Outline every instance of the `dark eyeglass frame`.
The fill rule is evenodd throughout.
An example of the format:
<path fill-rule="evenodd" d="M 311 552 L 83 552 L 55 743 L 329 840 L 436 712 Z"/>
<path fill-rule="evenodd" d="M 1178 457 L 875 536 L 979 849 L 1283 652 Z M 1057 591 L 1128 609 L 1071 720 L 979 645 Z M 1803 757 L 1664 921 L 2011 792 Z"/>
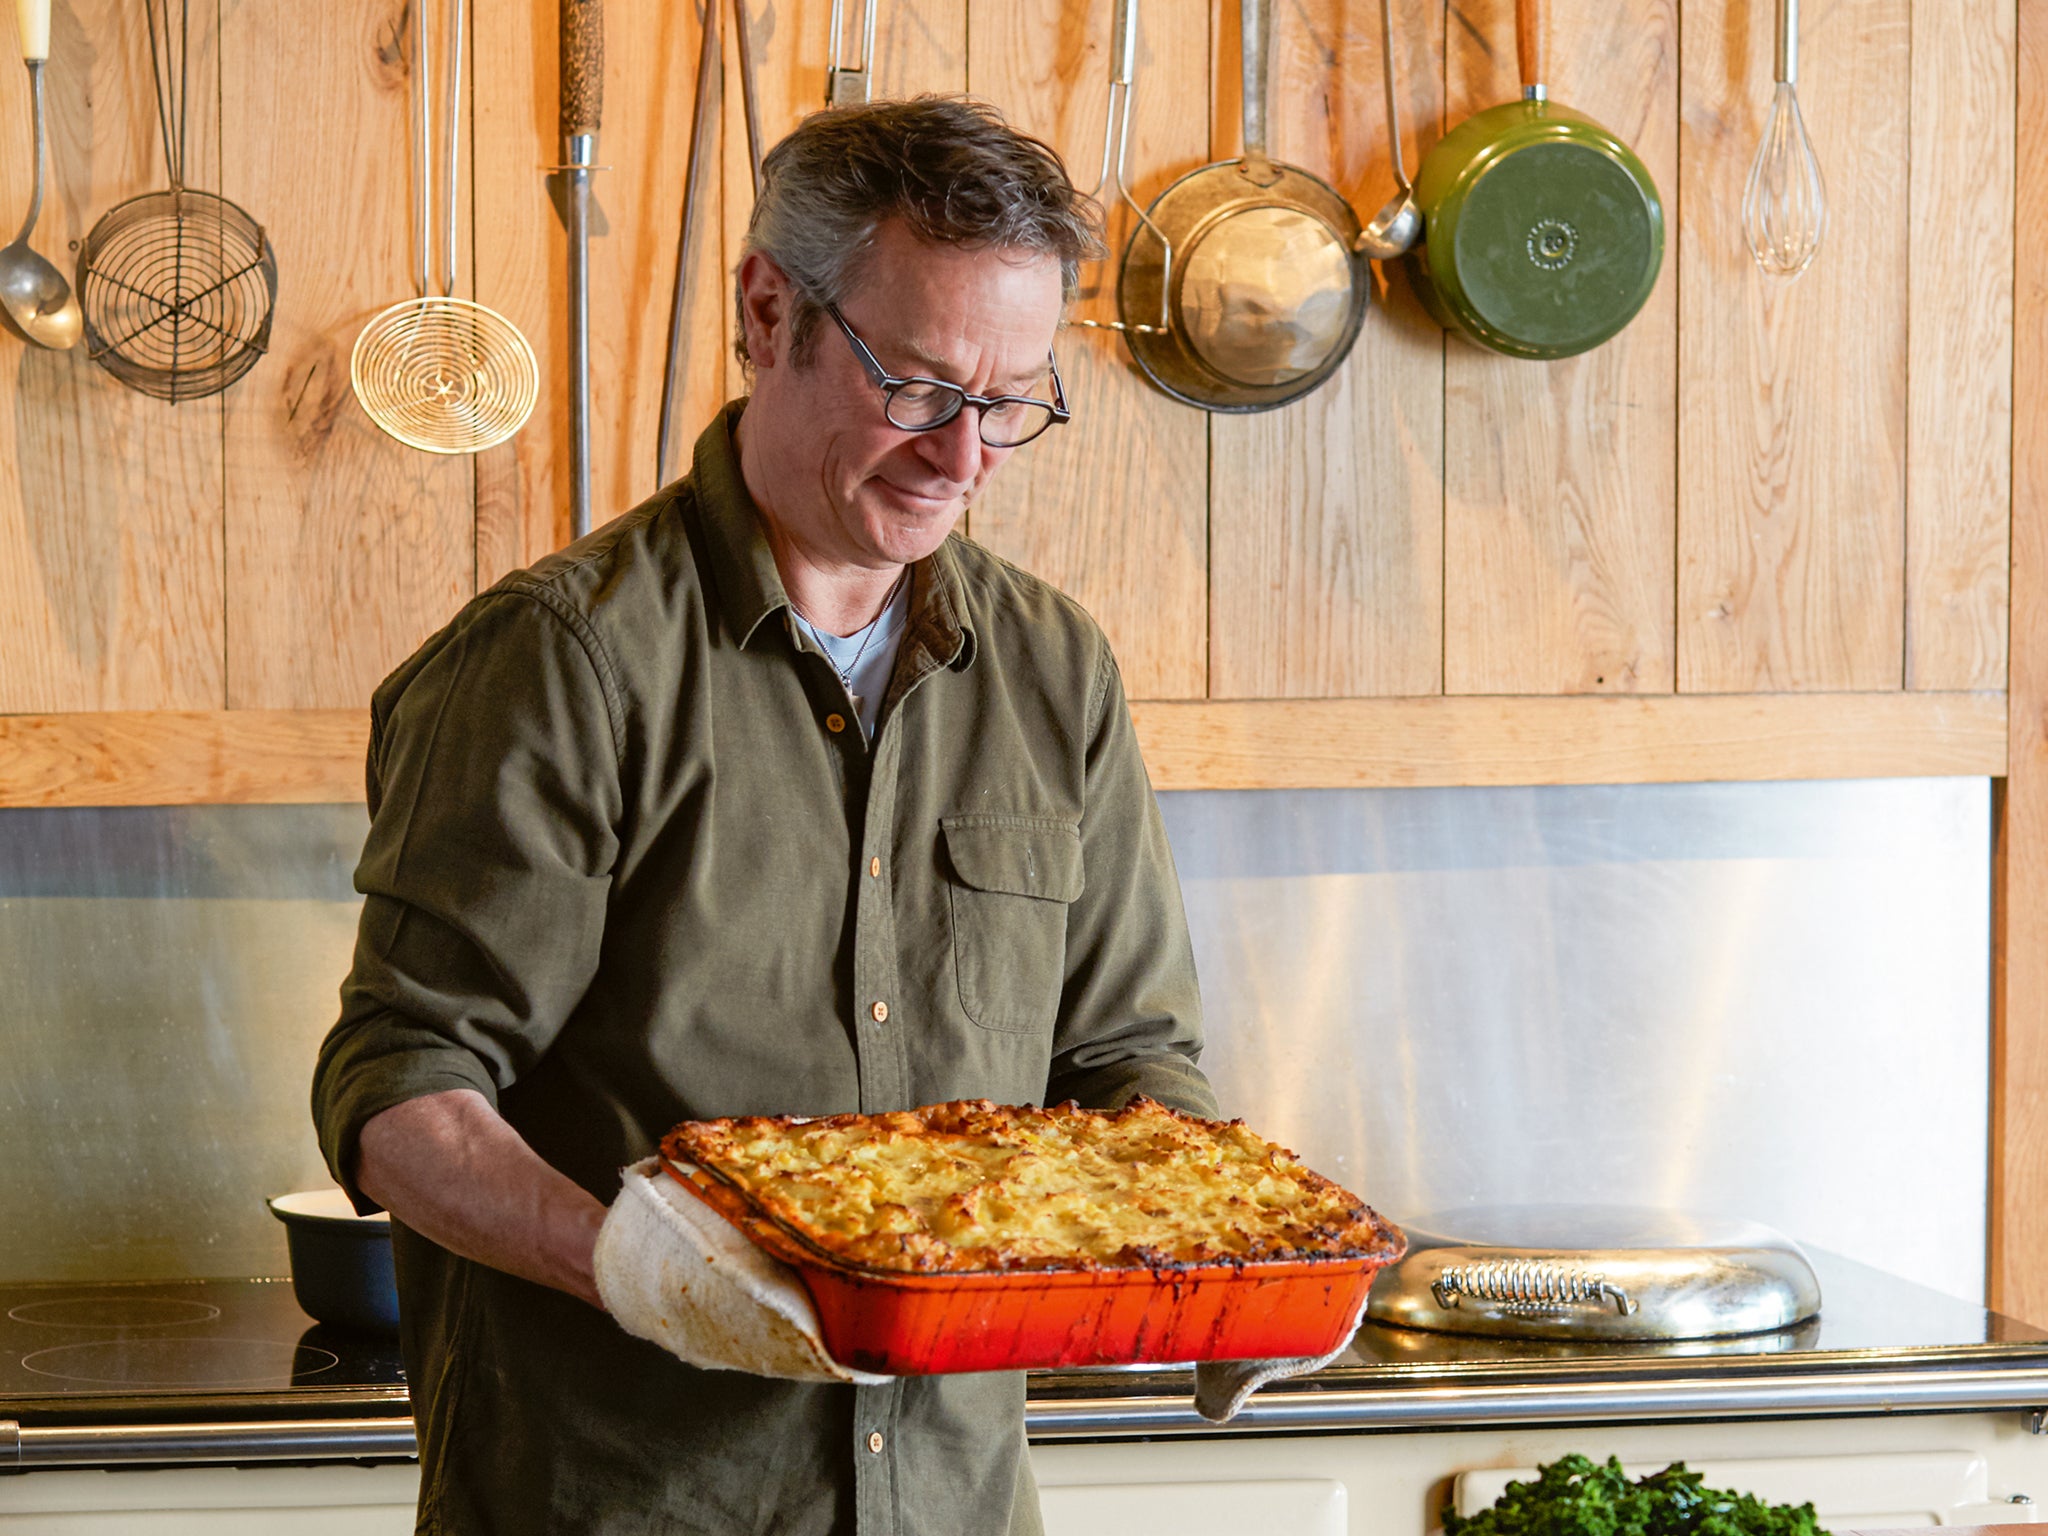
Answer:
<path fill-rule="evenodd" d="M 843 332 L 871 383 L 882 392 L 885 416 L 893 427 L 910 432 L 932 431 L 951 423 L 967 405 L 976 406 L 981 413 L 976 426 L 985 446 L 1008 449 L 1024 446 L 1052 426 L 1065 425 L 1071 418 L 1055 356 L 1048 351 L 1053 397 L 1051 401 L 1029 396 L 1001 395 L 990 397 L 975 395 L 948 381 L 924 376 L 896 376 L 889 373 L 841 314 L 835 303 L 822 306 Z M 908 385 L 923 385 L 943 391 L 956 401 L 951 410 L 933 421 L 911 425 L 897 421 L 890 410 L 899 391 Z M 1048 412 L 1040 426 L 1017 442 L 993 442 L 986 436 L 989 409 L 1007 403 L 1023 404 Z"/>

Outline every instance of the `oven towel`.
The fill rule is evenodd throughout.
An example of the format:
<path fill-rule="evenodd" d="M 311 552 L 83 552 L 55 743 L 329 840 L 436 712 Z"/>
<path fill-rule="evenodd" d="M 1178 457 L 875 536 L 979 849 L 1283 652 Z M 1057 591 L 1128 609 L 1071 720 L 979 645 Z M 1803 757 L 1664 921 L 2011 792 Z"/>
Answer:
<path fill-rule="evenodd" d="M 654 1157 L 623 1170 L 622 1187 L 599 1232 L 595 1258 L 596 1281 L 603 1303 L 624 1331 L 657 1344 L 691 1365 L 794 1380 L 878 1384 L 890 1378 L 844 1368 L 826 1353 L 812 1301 L 794 1271 L 757 1249 L 747 1237 L 663 1172 Z"/>
<path fill-rule="evenodd" d="M 1342 1344 L 1321 1357 L 1278 1358 L 1238 1361 L 1210 1361 L 1196 1364 L 1195 1407 L 1204 1419 L 1219 1423 L 1230 1421 L 1254 1393 L 1274 1382 L 1308 1374 L 1329 1365 L 1345 1352 L 1363 1319 L 1366 1302 L 1361 1300 L 1358 1313 L 1353 1319 Z"/>
<path fill-rule="evenodd" d="M 791 1269 L 760 1251 L 747 1237 L 663 1172 L 658 1159 L 650 1158 L 623 1171 L 622 1188 L 599 1232 L 595 1262 L 599 1294 L 619 1326 L 700 1368 L 736 1370 L 783 1379 L 879 1384 L 889 1378 L 843 1367 L 828 1355 L 809 1295 Z M 1217 1422 L 1230 1420 L 1255 1391 L 1275 1381 L 1304 1374 L 1328 1364 L 1344 1351 L 1342 1346 L 1325 1357 L 1202 1362 L 1195 1367 L 1195 1406 L 1204 1418 Z"/>

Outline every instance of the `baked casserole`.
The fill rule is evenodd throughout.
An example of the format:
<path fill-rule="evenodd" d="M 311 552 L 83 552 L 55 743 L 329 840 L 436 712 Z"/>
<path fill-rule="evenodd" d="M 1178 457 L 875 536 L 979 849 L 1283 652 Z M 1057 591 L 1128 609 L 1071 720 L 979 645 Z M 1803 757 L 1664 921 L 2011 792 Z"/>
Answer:
<path fill-rule="evenodd" d="M 828 1260 L 865 1269 L 915 1274 L 1065 1270 L 1174 1269 L 1205 1265 L 1393 1258 L 1400 1236 L 1357 1198 L 1237 1121 L 1207 1121 L 1141 1097 L 1115 1113 L 1086 1110 L 1071 1102 L 1047 1108 L 960 1101 L 893 1113 L 813 1118 L 752 1117 L 683 1123 L 663 1139 L 662 1152 L 672 1163 L 695 1166 L 743 1199 L 750 1209 Z"/>

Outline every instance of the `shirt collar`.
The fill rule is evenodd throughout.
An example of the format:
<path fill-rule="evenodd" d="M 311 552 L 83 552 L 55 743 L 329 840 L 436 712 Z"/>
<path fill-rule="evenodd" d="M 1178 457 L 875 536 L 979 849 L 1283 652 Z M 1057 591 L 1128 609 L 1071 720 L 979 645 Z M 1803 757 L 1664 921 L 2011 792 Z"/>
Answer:
<path fill-rule="evenodd" d="M 694 448 L 692 479 L 720 604 L 731 630 L 743 647 L 751 643 L 764 618 L 780 609 L 791 608 L 758 508 L 743 482 L 733 432 L 746 403 L 743 398 L 724 407 L 700 436 Z M 917 647 L 938 664 L 964 668 L 972 660 L 974 636 L 951 538 L 912 568 L 910 607 L 903 644 Z"/>

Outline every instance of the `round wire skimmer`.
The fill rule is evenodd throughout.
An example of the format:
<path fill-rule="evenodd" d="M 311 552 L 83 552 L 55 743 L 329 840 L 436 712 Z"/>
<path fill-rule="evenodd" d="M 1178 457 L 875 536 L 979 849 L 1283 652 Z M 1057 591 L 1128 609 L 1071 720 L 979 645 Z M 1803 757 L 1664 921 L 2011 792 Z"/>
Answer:
<path fill-rule="evenodd" d="M 414 448 L 441 454 L 472 454 L 507 440 L 527 421 L 538 398 L 538 366 L 531 346 L 513 323 L 487 306 L 455 298 L 459 110 L 465 24 L 463 0 L 452 0 L 448 34 L 444 244 L 444 280 L 434 295 L 431 249 L 434 206 L 431 169 L 432 126 L 429 47 L 425 0 L 414 0 L 415 48 L 413 83 L 418 120 L 414 165 L 417 195 L 417 297 L 381 311 L 359 334 L 351 354 L 351 385 L 364 410 L 384 432 Z"/>
<path fill-rule="evenodd" d="M 189 0 L 180 0 L 176 37 L 172 31 L 169 0 L 149 0 L 145 6 L 159 125 L 171 187 L 123 201 L 101 216 L 79 250 L 77 280 L 88 355 L 121 382 L 145 394 L 174 403 L 218 394 L 246 374 L 268 348 L 277 284 L 275 254 L 261 225 L 232 201 L 184 186 Z"/>

